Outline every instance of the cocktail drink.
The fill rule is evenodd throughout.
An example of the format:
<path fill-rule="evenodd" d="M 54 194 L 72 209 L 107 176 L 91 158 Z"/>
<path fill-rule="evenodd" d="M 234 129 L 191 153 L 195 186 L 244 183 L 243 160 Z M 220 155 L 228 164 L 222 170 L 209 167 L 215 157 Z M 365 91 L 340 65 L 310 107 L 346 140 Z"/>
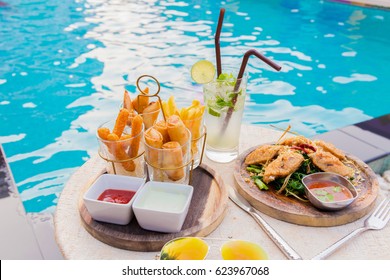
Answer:
<path fill-rule="evenodd" d="M 199 61 L 192 66 L 191 71 L 192 80 L 200 84 L 204 84 L 203 88 L 205 107 L 205 123 L 208 131 L 206 144 L 206 156 L 210 159 L 217 162 L 226 163 L 235 159 L 238 155 L 238 148 L 241 124 L 243 113 L 246 93 L 247 77 L 245 74 L 245 69 L 250 56 L 255 56 L 279 72 L 281 67 L 252 48 L 244 54 L 237 76 L 228 72 L 222 71 L 220 45 L 219 41 L 225 9 L 221 8 L 217 28 L 215 35 L 215 43 L 217 74 L 217 79 L 213 81 L 215 69 L 211 62 L 204 60 Z"/>
<path fill-rule="evenodd" d="M 245 75 L 240 79 L 236 79 L 235 75 L 229 73 L 220 75 L 217 79 L 209 83 L 203 85 L 204 100 L 205 108 L 205 124 L 207 128 L 206 156 L 210 159 L 217 162 L 226 163 L 235 159 L 238 155 L 238 150 L 240 131 L 245 102 L 246 94 L 247 76 Z"/>

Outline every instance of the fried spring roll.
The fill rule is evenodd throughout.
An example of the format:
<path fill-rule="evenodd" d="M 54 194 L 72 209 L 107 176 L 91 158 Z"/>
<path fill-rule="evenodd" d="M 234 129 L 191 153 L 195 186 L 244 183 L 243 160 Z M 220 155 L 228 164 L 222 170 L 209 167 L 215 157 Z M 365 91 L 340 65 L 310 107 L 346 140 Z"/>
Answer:
<path fill-rule="evenodd" d="M 116 120 L 115 125 L 113 129 L 113 133 L 115 134 L 120 138 L 127 123 L 129 112 L 127 109 L 123 108 L 121 108 L 119 112 Z"/>
<path fill-rule="evenodd" d="M 145 146 L 145 151 L 146 159 L 152 166 L 154 174 L 156 178 L 162 178 L 162 173 L 160 169 L 157 169 L 162 167 L 161 164 L 162 160 L 160 160 L 159 151 L 162 147 L 163 143 L 163 138 L 160 132 L 155 129 L 152 127 L 145 131 L 144 135 L 145 141 L 146 144 L 152 148 Z M 156 167 L 158 168 L 153 168 Z"/>
<path fill-rule="evenodd" d="M 155 123 L 153 127 L 158 131 L 160 132 L 163 137 L 163 143 L 166 143 L 170 141 L 169 134 L 168 135 L 167 125 L 165 121 L 164 120 L 160 120 Z"/>
<path fill-rule="evenodd" d="M 160 112 L 160 107 L 159 102 L 152 102 L 145 108 L 144 109 L 142 115 L 143 116 L 143 120 L 145 125 L 145 129 L 147 129 L 153 126 L 153 125 L 156 121 Z"/>
<path fill-rule="evenodd" d="M 167 169 L 168 170 L 164 170 L 164 171 L 171 180 L 175 181 L 179 180 L 183 178 L 185 174 L 185 171 L 183 165 L 183 156 L 181 147 L 180 143 L 179 143 L 175 141 L 164 143 L 162 147 L 164 151 L 163 162 L 163 167 Z"/>
<path fill-rule="evenodd" d="M 135 110 L 136 110 L 138 114 L 142 114 L 144 109 L 149 105 L 149 95 L 139 94 L 136 98 L 132 100 L 132 105 L 134 109 Z M 147 86 L 144 90 L 144 93 L 147 94 L 149 93 L 149 89 Z"/>
<path fill-rule="evenodd" d="M 152 149 L 148 149 L 146 156 L 150 163 L 155 166 L 158 166 L 159 160 L 158 150 L 155 149 L 161 149 L 161 148 L 163 144 L 163 138 L 160 132 L 159 132 L 155 129 L 152 127 L 147 130 L 144 135 L 145 140 L 146 144 L 150 146 L 151 148 Z"/>
<path fill-rule="evenodd" d="M 180 117 L 176 115 L 171 115 L 167 120 L 167 128 L 169 136 L 171 141 L 175 141 L 180 143 L 180 145 L 183 145 L 189 141 L 190 135 L 188 135 L 188 132 L 183 122 L 180 118 Z"/>

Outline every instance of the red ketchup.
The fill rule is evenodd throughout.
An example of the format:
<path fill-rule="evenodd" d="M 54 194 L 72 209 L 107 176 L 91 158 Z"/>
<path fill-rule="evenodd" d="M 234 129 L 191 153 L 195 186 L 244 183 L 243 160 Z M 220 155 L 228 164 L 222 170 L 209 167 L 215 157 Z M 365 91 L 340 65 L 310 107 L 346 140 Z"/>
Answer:
<path fill-rule="evenodd" d="M 124 190 L 110 189 L 106 189 L 98 198 L 98 200 L 108 202 L 122 204 L 126 204 L 132 199 L 135 194 L 135 192 L 134 191 Z"/>

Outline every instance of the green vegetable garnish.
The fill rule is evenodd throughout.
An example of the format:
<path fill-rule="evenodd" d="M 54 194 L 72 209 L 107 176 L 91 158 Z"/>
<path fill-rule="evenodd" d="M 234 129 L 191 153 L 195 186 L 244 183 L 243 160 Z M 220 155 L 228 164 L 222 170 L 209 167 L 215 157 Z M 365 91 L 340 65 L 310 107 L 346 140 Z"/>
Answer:
<path fill-rule="evenodd" d="M 267 185 L 258 178 L 254 180 L 254 183 L 258 186 L 260 190 L 267 190 L 269 189 Z"/>
<path fill-rule="evenodd" d="M 269 189 L 267 185 L 261 180 L 259 176 L 254 176 L 250 177 L 254 180 L 254 182 L 256 185 L 260 190 L 267 190 Z"/>
<path fill-rule="evenodd" d="M 225 101 L 222 97 L 218 96 L 216 98 L 216 105 L 221 108 L 227 107 L 232 108 L 234 107 L 234 105 L 232 101 L 231 100 L 227 101 Z"/>
<path fill-rule="evenodd" d="M 253 173 L 257 173 L 257 174 L 261 172 L 261 171 L 262 170 L 257 167 L 249 166 L 245 169 L 248 171 Z"/>
<path fill-rule="evenodd" d="M 342 188 L 340 186 L 336 186 L 334 187 L 333 188 L 333 192 L 338 193 L 342 191 Z"/>

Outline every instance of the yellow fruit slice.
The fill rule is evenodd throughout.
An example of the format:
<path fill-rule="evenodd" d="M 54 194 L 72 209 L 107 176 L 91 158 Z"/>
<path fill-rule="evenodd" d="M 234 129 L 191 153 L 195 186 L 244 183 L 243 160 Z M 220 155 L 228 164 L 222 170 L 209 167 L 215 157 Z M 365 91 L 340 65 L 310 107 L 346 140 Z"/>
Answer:
<path fill-rule="evenodd" d="M 221 248 L 221 255 L 224 260 L 267 260 L 268 258 L 266 253 L 258 244 L 247 241 L 241 240 L 234 240 L 225 243 Z"/>
<path fill-rule="evenodd" d="M 165 244 L 162 249 L 160 255 L 160 260 L 204 260 L 208 254 L 209 248 L 206 242 L 199 238 L 195 237 L 184 237 L 180 238 L 174 239 Z"/>
<path fill-rule="evenodd" d="M 207 60 L 200 60 L 193 65 L 191 69 L 191 76 L 194 81 L 199 84 L 203 84 L 211 82 L 214 78 L 216 70 L 215 67 L 212 62 L 211 62 Z"/>

